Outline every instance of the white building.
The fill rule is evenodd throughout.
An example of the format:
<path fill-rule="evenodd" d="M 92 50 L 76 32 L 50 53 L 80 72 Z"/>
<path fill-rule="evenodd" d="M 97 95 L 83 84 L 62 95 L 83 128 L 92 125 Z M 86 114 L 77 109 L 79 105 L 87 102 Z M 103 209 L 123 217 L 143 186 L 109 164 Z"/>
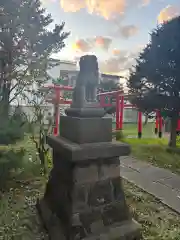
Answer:
<path fill-rule="evenodd" d="M 75 85 L 77 76 L 79 72 L 79 67 L 77 62 L 73 61 L 60 60 L 52 59 L 52 63 L 53 62 L 61 63 L 58 66 L 54 67 L 48 71 L 49 75 L 54 79 L 61 77 L 63 78 L 66 84 L 67 85 L 72 86 L 74 87 Z M 100 73 L 100 79 L 103 81 L 114 81 L 117 83 L 121 82 L 120 81 L 120 76 L 116 75 L 112 75 L 108 74 Z"/>
<path fill-rule="evenodd" d="M 64 70 L 62 70 L 64 69 L 60 70 L 60 76 L 63 78 L 67 85 L 72 86 L 74 87 L 76 82 L 77 76 L 79 72 L 78 70 L 66 70 L 68 69 Z M 100 81 L 114 81 L 116 83 L 120 83 L 120 76 L 116 75 L 112 75 L 108 74 L 100 73 Z"/>
<path fill-rule="evenodd" d="M 73 61 L 69 61 L 63 60 L 62 61 L 56 60 L 55 59 L 51 61 L 55 62 L 56 62 L 56 61 L 60 63 L 59 65 L 54 67 L 48 71 L 49 75 L 54 79 L 56 79 L 60 77 L 61 75 L 61 71 L 77 71 L 77 62 Z"/>

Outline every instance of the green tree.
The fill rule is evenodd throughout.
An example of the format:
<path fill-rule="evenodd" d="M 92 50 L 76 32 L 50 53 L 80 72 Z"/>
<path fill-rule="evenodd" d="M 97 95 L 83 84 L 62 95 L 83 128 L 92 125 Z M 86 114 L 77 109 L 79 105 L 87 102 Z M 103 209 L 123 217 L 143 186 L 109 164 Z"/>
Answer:
<path fill-rule="evenodd" d="M 58 63 L 53 63 L 50 58 L 53 53 L 57 53 L 65 46 L 64 41 L 68 36 L 69 32 L 63 32 L 64 26 L 64 22 L 51 28 L 48 28 L 53 22 L 51 15 L 46 13 L 46 11 L 41 6 L 40 0 L 1 0 L 0 3 L 0 94 L 1 92 L 0 106 L 4 117 L 7 118 L 9 110 L 9 104 L 28 89 L 34 84 L 40 85 L 43 82 L 49 77 L 47 71 L 49 69 Z"/>
<path fill-rule="evenodd" d="M 176 145 L 176 132 L 177 120 L 179 116 L 180 108 L 180 30 L 180 17 L 178 17 L 162 25 L 159 25 L 156 29 L 152 31 L 150 43 L 143 50 L 136 61 L 136 64 L 132 70 L 128 83 L 129 91 L 131 93 L 135 93 L 136 97 L 133 98 L 132 102 L 137 105 L 140 109 L 146 113 L 149 113 L 156 109 L 158 109 L 169 117 L 171 118 L 171 135 L 169 145 L 175 147 Z"/>
<path fill-rule="evenodd" d="M 110 81 L 101 81 L 99 87 L 98 92 L 108 92 L 122 90 L 123 92 L 123 85 L 112 80 L 108 80 Z M 105 109 L 106 113 L 110 114 L 114 114 L 116 111 L 116 106 L 115 102 L 116 100 L 113 96 L 110 99 L 110 103 L 111 101 L 112 105 L 111 107 L 107 107 L 103 108 Z M 109 102 L 109 99 L 108 100 Z"/>
<path fill-rule="evenodd" d="M 101 81 L 100 84 L 99 88 L 103 91 L 101 92 L 107 92 L 119 90 L 122 88 L 122 84 L 118 83 L 114 82 L 116 81 L 110 80 L 108 81 Z"/>

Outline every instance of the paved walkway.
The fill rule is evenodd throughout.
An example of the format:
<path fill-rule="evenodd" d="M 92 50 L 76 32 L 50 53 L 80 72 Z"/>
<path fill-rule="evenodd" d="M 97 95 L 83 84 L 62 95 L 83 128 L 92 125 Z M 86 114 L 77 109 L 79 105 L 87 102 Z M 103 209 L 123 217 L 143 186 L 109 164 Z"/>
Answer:
<path fill-rule="evenodd" d="M 133 183 L 145 191 L 151 194 L 157 198 L 162 202 L 178 213 L 180 214 L 180 176 L 174 174 L 168 170 L 155 167 L 149 164 L 135 159 L 136 158 L 130 157 L 121 157 L 121 176 L 128 181 Z"/>

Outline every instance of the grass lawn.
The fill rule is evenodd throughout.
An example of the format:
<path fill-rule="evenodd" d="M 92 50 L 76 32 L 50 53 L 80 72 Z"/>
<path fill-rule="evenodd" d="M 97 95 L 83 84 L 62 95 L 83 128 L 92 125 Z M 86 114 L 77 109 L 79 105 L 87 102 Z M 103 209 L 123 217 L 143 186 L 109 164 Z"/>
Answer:
<path fill-rule="evenodd" d="M 130 144 L 131 145 L 132 155 L 138 159 L 152 164 L 156 166 L 168 169 L 175 173 L 180 174 L 180 154 L 172 153 L 167 152 L 167 146 L 168 140 L 166 139 L 131 139 L 125 138 L 123 141 Z"/>
<path fill-rule="evenodd" d="M 35 206 L 37 198 L 42 196 L 45 190 L 46 178 L 40 175 L 40 166 L 36 159 L 36 161 L 28 161 L 22 170 L 21 168 L 21 173 L 17 174 L 14 179 L 9 180 L 8 185 L 8 190 L 4 192 L 0 192 L 1 201 L 0 202 L 0 240 L 8 239 L 9 240 L 30 240 L 34 239 L 41 240 L 48 240 L 48 236 L 44 230 L 37 214 Z M 132 184 L 124 180 L 123 182 L 126 198 L 134 219 L 136 219 L 141 225 L 144 240 L 180 240 L 180 217 L 175 213 L 151 196 Z M 154 164 L 160 164 L 164 167 L 169 168 L 177 172 L 178 167 L 178 163 L 180 159 L 179 155 L 174 154 L 172 159 L 172 154 L 166 152 L 165 147 L 167 140 L 165 139 L 140 139 L 125 138 L 125 141 L 131 144 L 133 155 L 145 161 L 151 162 Z M 23 142 L 16 145 L 18 148 L 22 146 L 26 148 L 27 152 L 26 158 L 35 159 L 36 152 L 33 144 L 29 138 L 27 137 Z M 152 144 L 156 144 L 156 146 L 152 146 Z M 177 165 L 175 170 L 175 164 Z"/>
<path fill-rule="evenodd" d="M 138 129 L 137 124 L 125 123 L 127 124 L 123 124 L 123 132 L 125 136 L 135 136 L 133 137 L 137 136 L 138 132 Z M 153 123 L 148 123 L 147 125 L 143 127 L 142 134 L 145 137 L 153 138 L 155 137 L 154 130 L 155 124 Z M 117 128 L 116 127 L 116 125 L 114 122 L 113 124 L 113 129 Z"/>
<path fill-rule="evenodd" d="M 10 183 L 12 188 L 6 193 L 2 194 L 0 204 L 0 239 L 5 240 L 3 239 L 11 240 L 9 239 L 20 240 L 47 240 L 48 238 L 40 222 L 35 208 L 36 198 L 40 196 L 44 193 L 45 180 L 42 176 L 41 178 L 35 178 L 30 180 Z M 180 217 L 148 194 L 145 193 L 138 188 L 124 180 L 124 187 L 128 205 L 129 205 L 133 216 L 142 226 L 142 231 L 144 240 L 180 240 Z"/>
<path fill-rule="evenodd" d="M 159 167 L 169 169 L 173 172 L 180 174 L 180 154 L 167 152 L 168 139 L 166 138 L 159 139 L 153 132 L 154 130 L 154 123 L 148 123 L 143 129 L 143 134 L 141 139 L 136 138 L 137 134 L 137 125 L 135 124 L 124 124 L 123 135 L 126 137 L 121 141 L 123 141 L 130 144 L 131 146 L 132 151 L 132 155 L 140 160 L 145 161 Z M 180 147 L 180 142 L 178 139 L 177 143 L 177 147 Z"/>
<path fill-rule="evenodd" d="M 7 240 L 13 239 L 16 240 L 27 240 L 44 239 L 44 240 L 48 239 L 45 232 L 41 225 L 39 218 L 38 218 L 35 206 L 37 197 L 41 196 L 44 190 L 44 185 L 45 181 L 42 177 L 29 180 L 22 180 L 17 183 L 16 181 L 10 183 L 11 187 L 9 191 L 3 194 L 2 193 L 0 204 L 0 240 L 8 239 Z"/>
<path fill-rule="evenodd" d="M 42 227 L 41 223 L 37 214 L 35 206 L 37 197 L 41 197 L 45 191 L 46 178 L 40 175 L 40 168 L 37 162 L 29 162 L 22 172 L 13 179 L 8 182 L 8 190 L 4 192 L 0 193 L 1 200 L 0 203 L 0 240 L 8 239 L 9 240 L 13 239 L 14 240 L 48 240 L 47 234 Z M 180 217 L 162 204 L 153 197 L 126 181 L 124 181 L 124 186 L 125 194 L 133 216 L 142 226 L 142 231 L 144 240 L 180 240 Z M 31 158 L 35 153 L 35 149 L 28 137 L 23 145 L 28 151 L 27 153 Z M 138 139 L 134 140 L 134 145 L 132 144 L 133 139 L 127 139 L 133 146 L 138 145 Z M 161 143 L 163 148 L 163 139 Z M 20 142 L 17 146 L 20 147 Z"/>
<path fill-rule="evenodd" d="M 138 128 L 137 124 L 124 124 L 123 129 L 123 133 L 127 136 L 137 136 L 138 132 Z M 154 123 L 148 123 L 147 125 L 143 127 L 142 132 L 142 136 L 152 138 L 150 137 L 155 137 L 154 130 Z"/>
<path fill-rule="evenodd" d="M 140 223 L 142 227 L 143 239 L 146 240 L 180 240 L 180 216 L 179 216 L 154 198 L 150 195 L 144 192 L 140 189 L 124 180 L 124 188 L 128 205 L 129 205 L 134 219 L 136 219 Z"/>

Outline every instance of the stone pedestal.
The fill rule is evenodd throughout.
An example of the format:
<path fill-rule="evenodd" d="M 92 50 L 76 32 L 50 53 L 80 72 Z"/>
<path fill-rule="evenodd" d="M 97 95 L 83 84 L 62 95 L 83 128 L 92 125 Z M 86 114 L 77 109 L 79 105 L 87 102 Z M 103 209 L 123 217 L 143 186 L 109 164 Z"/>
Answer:
<path fill-rule="evenodd" d="M 101 118 L 92 120 L 92 126 L 89 119 L 82 120 L 78 118 L 64 117 L 61 123 L 60 129 L 62 132 L 62 137 L 48 137 L 47 142 L 53 149 L 53 166 L 43 199 L 38 200 L 37 207 L 44 224 L 49 233 L 50 239 L 55 240 L 97 240 L 140 240 L 140 235 L 139 226 L 131 218 L 125 199 L 123 189 L 121 185 L 119 156 L 124 156 L 130 153 L 129 145 L 111 141 L 108 134 L 104 134 L 104 139 L 98 134 L 103 134 L 103 131 L 109 131 L 109 124 L 112 121 Z M 86 127 L 92 129 L 92 136 Z M 87 136 L 83 135 L 85 130 Z M 65 128 L 63 132 L 63 125 Z"/>
<path fill-rule="evenodd" d="M 93 118 L 85 118 L 75 117 L 65 116 L 61 116 L 61 123 L 59 129 L 59 130 L 61 137 L 65 138 L 75 143 L 81 144 L 88 143 L 106 142 L 110 142 L 112 139 L 112 122 L 111 118 L 97 118 L 99 117 Z"/>

